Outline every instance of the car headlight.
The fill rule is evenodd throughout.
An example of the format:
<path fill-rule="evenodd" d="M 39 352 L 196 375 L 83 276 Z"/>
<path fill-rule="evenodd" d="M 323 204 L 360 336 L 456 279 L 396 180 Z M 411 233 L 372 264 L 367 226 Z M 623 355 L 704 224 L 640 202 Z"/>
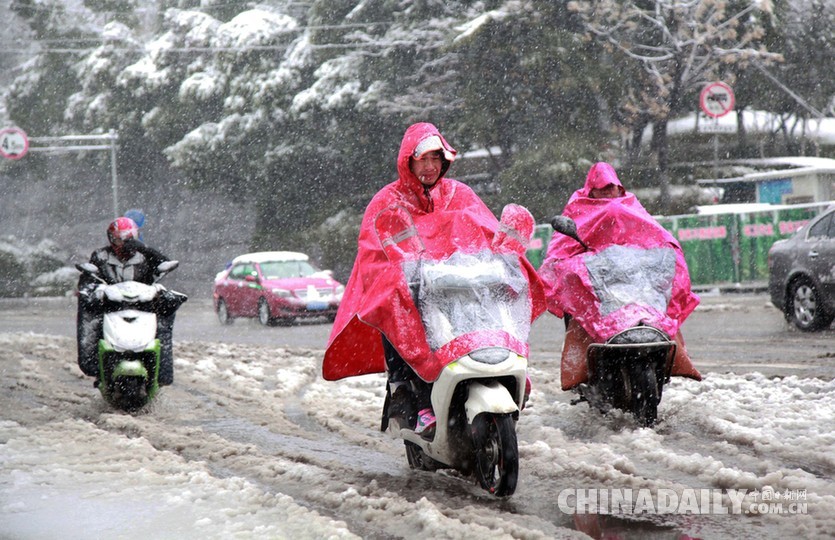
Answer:
<path fill-rule="evenodd" d="M 290 290 L 275 288 L 276 289 L 272 289 L 272 293 L 277 296 L 283 298 L 288 298 L 292 296 L 292 294 Z"/>
<path fill-rule="evenodd" d="M 334 295 L 337 299 L 341 299 L 344 293 L 345 289 L 346 288 L 342 285 L 338 285 L 334 290 Z"/>

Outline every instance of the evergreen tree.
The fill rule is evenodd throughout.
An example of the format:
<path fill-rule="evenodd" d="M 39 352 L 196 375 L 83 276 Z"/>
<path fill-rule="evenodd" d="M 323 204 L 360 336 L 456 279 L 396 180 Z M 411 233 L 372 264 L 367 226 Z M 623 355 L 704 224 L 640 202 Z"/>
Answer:
<path fill-rule="evenodd" d="M 537 1 L 528 3 L 508 2 L 465 25 L 453 44 L 460 60 L 456 88 L 463 102 L 456 119 L 475 146 L 488 149 L 492 173 L 490 180 L 496 182 L 493 195 L 488 197 L 497 212 L 501 203 L 516 202 L 526 205 L 539 220 L 546 220 L 561 209 L 570 193 L 581 184 L 590 164 L 601 157 L 610 138 L 610 117 L 604 93 L 611 92 L 606 83 L 613 75 L 612 67 L 582 39 L 582 20 L 562 2 Z"/>
<path fill-rule="evenodd" d="M 44 136 L 63 132 L 64 116 L 68 98 L 78 90 L 79 83 L 73 66 L 84 58 L 86 51 L 83 45 L 99 38 L 95 28 L 89 21 L 92 17 L 91 12 L 78 12 L 68 13 L 65 4 L 59 1 L 35 2 L 31 0 L 14 0 L 11 5 L 12 12 L 26 22 L 40 46 L 40 52 L 22 68 L 23 73 L 14 80 L 6 92 L 5 101 L 9 116 L 32 136 Z"/>

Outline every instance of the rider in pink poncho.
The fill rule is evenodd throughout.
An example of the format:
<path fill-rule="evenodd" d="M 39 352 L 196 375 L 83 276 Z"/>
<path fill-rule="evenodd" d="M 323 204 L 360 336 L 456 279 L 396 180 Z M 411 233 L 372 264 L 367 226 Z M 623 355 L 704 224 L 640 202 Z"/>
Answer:
<path fill-rule="evenodd" d="M 554 234 L 539 272 L 545 287 L 548 309 L 558 317 L 571 316 L 563 352 L 562 385 L 566 390 L 586 381 L 588 376 L 584 350 L 593 342 L 604 342 L 622 330 L 643 322 L 662 330 L 675 339 L 679 346 L 671 374 L 702 379 L 688 357 L 679 331 L 682 324 L 699 303 L 698 297 L 691 291 L 689 274 L 681 247 L 674 237 L 651 217 L 632 193 L 626 191 L 611 165 L 602 162 L 592 165 L 584 186 L 570 197 L 562 214 L 576 221 L 578 236 L 588 245 L 588 250 L 575 240 L 560 233 Z M 653 268 L 637 268 L 647 274 L 656 302 L 608 302 L 617 296 L 632 295 L 635 291 L 595 288 L 595 277 L 590 272 L 586 253 L 597 255 L 611 246 L 620 246 L 607 252 L 617 256 L 633 257 L 637 263 L 646 254 L 657 252 L 666 259 L 670 280 L 655 274 Z M 611 270 L 597 260 L 598 273 Z"/>
<path fill-rule="evenodd" d="M 422 256 L 440 261 L 461 250 L 472 254 L 498 245 L 507 247 L 512 253 L 515 240 L 470 187 L 445 175 L 457 154 L 433 124 L 420 122 L 409 127 L 405 132 L 397 158 L 398 179 L 382 188 L 371 200 L 364 214 L 359 234 L 357 257 L 333 326 L 323 360 L 322 373 L 326 381 L 389 370 L 392 379 L 411 378 L 411 371 L 424 383 L 432 383 L 446 364 L 473 349 L 472 339 L 487 339 L 485 346 L 501 346 L 527 357 L 530 345 L 505 333 L 486 336 L 462 336 L 433 351 L 428 344 L 421 319 L 401 270 L 399 257 L 409 256 L 410 249 L 394 257 L 401 247 L 420 240 Z M 536 270 L 521 255 L 519 262 L 529 282 L 531 300 L 530 321 L 536 319 L 545 309 L 545 300 Z M 423 384 L 419 401 L 428 407 L 428 384 Z M 395 232 L 391 238 L 381 239 L 380 230 Z"/>

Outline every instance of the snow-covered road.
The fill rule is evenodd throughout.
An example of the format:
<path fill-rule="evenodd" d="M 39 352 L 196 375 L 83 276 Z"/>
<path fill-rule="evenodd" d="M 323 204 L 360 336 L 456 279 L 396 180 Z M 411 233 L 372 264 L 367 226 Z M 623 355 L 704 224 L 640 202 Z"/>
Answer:
<path fill-rule="evenodd" d="M 472 480 L 450 472 L 429 473 L 409 470 L 401 443 L 378 431 L 385 382 L 380 374 L 327 383 L 320 377 L 321 350 L 205 341 L 178 341 L 175 346 L 176 380 L 148 410 L 132 415 L 110 410 L 75 365 L 75 339 L 63 336 L 0 331 L 0 539 L 147 538 L 186 540 L 212 538 L 676 538 L 831 538 L 835 532 L 835 386 L 833 378 L 776 377 L 749 370 L 742 374 L 706 370 L 704 381 L 675 380 L 665 389 L 656 429 L 641 429 L 621 414 L 602 416 L 583 405 L 570 406 L 571 395 L 559 391 L 559 370 L 553 361 L 532 365 L 534 385 L 531 404 L 517 423 L 521 468 L 517 493 L 507 501 L 490 498 Z M 651 499 L 638 500 L 638 514 L 566 513 L 577 497 L 601 493 L 614 496 L 651 494 Z M 779 514 L 773 495 L 791 498 L 786 499 Z M 687 498 L 693 495 L 714 497 L 709 503 Z M 773 494 L 768 505 L 762 493 Z"/>

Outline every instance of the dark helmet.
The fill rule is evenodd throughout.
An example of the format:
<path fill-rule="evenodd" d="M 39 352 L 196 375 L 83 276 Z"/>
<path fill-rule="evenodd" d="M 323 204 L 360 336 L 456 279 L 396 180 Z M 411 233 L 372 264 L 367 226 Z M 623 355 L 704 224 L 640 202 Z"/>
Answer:
<path fill-rule="evenodd" d="M 133 250 L 124 245 L 128 239 L 137 240 L 139 235 L 138 227 L 132 219 L 125 217 L 120 217 L 110 223 L 107 230 L 107 234 L 110 245 L 118 257 L 124 259 L 133 255 Z"/>

